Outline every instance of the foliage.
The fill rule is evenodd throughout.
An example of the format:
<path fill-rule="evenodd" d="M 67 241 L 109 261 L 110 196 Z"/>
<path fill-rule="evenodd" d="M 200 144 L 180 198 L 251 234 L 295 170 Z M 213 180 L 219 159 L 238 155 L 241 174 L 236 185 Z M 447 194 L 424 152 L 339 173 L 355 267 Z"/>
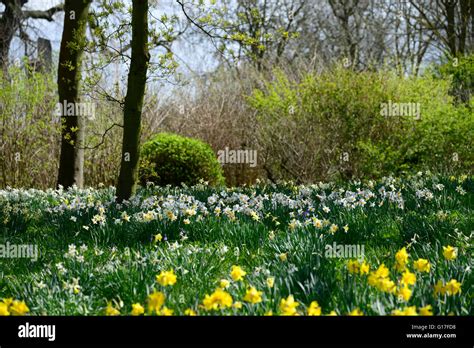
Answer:
<path fill-rule="evenodd" d="M 471 112 L 463 106 L 455 106 L 449 93 L 449 81 L 436 79 L 430 76 L 420 77 L 400 77 L 390 71 L 358 72 L 339 66 L 317 73 L 308 73 L 299 82 L 276 70 L 274 79 L 266 83 L 264 87 L 255 90 L 248 102 L 257 110 L 262 147 L 267 151 L 268 165 L 275 177 L 310 182 L 324 178 L 379 177 L 392 173 L 399 174 L 416 170 L 428 170 L 455 172 L 472 169 L 474 159 L 471 151 L 474 125 L 474 119 Z M 388 104 L 411 106 L 410 113 L 400 115 L 383 113 Z"/>
<path fill-rule="evenodd" d="M 390 315 L 414 306 L 419 313 L 430 304 L 434 315 L 473 315 L 471 262 L 474 198 L 474 182 L 472 177 L 440 177 L 420 173 L 404 180 L 390 177 L 378 181 L 348 182 L 343 185 L 324 183 L 297 186 L 291 183 L 269 184 L 239 188 L 216 189 L 202 184 L 187 188 L 159 187 L 142 187 L 137 196 L 125 205 L 117 205 L 114 200 L 115 189 L 23 190 L 12 189 L 0 191 L 0 245 L 37 245 L 40 253 L 36 262 L 28 258 L 0 258 L 0 299 L 11 298 L 25 301 L 32 315 L 76 315 L 131 314 L 133 304 L 139 303 L 147 309 L 147 299 L 155 290 L 163 293 L 166 308 L 173 310 L 175 315 L 184 315 L 189 308 L 199 315 L 244 315 L 285 314 L 281 302 L 291 294 L 299 305 L 293 314 L 307 315 L 312 301 L 317 301 L 323 315 L 331 313 L 345 315 L 357 308 L 366 315 Z M 398 252 L 405 247 L 408 262 L 403 266 L 416 276 L 414 284 L 407 285 L 411 293 L 407 300 L 379 285 L 370 286 L 374 271 L 383 264 L 390 270 L 385 285 L 392 283 L 398 288 L 403 286 L 403 271 L 397 270 Z M 334 245 L 364 246 L 364 255 L 328 255 L 327 249 Z M 231 296 L 231 305 L 212 310 L 203 303 L 208 293 L 208 304 L 224 294 L 213 292 L 219 287 Z M 434 287 L 440 282 L 445 285 L 453 280 L 460 284 L 460 292 L 448 294 L 444 286 L 437 295 Z M 350 273 L 357 268 L 356 260 L 371 266 L 368 273 Z M 419 258 L 430 262 L 430 268 L 419 271 L 414 264 Z M 253 304 L 246 295 L 251 286 L 256 288 Z M 239 266 L 246 273 L 241 280 L 233 280 L 243 273 L 233 265 Z M 456 253 L 446 253 L 452 246 Z"/>
<path fill-rule="evenodd" d="M 143 185 L 149 182 L 162 186 L 170 184 L 173 185 L 180 185 L 183 183 L 187 185 L 192 185 L 196 184 L 201 180 L 209 181 L 210 185 L 222 185 L 224 181 L 222 170 L 216 156 L 209 145 L 199 140 L 168 133 L 160 133 L 147 142 L 142 147 L 140 169 L 140 180 Z"/>

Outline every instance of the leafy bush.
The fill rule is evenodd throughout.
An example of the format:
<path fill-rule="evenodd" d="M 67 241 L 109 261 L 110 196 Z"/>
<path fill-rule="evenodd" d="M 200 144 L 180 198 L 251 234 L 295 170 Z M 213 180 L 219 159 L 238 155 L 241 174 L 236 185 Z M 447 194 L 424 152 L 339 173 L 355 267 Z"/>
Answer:
<path fill-rule="evenodd" d="M 471 101 L 472 94 L 474 90 L 474 54 L 472 54 L 467 56 L 459 58 L 444 64 L 437 68 L 435 73 L 442 78 L 451 78 L 452 82 L 450 93 L 456 98 L 456 100 L 464 103 L 468 106 Z"/>
<path fill-rule="evenodd" d="M 248 102 L 257 110 L 261 145 L 265 150 L 266 166 L 275 178 L 296 180 L 300 182 L 312 182 L 325 179 L 375 177 L 391 174 L 400 174 L 415 170 L 437 170 L 447 172 L 472 170 L 474 159 L 471 151 L 474 125 L 472 114 L 464 105 L 455 106 L 450 91 L 450 81 L 429 76 L 419 77 L 401 77 L 391 71 L 359 72 L 337 66 L 317 74 L 309 73 L 299 81 L 293 81 L 277 70 L 274 80 L 267 82 L 263 88 L 254 91 Z M 419 105 L 419 115 L 403 116 L 385 115 L 381 112 L 388 103 Z"/>
<path fill-rule="evenodd" d="M 187 185 L 193 185 L 198 183 L 200 179 L 208 181 L 210 185 L 220 185 L 224 184 L 224 179 L 221 167 L 214 153 L 209 145 L 199 140 L 185 137 L 169 133 L 160 133 L 142 146 L 141 160 L 140 165 L 140 179 L 141 183 L 151 182 L 163 186 L 168 184 L 177 186 L 183 183 Z"/>

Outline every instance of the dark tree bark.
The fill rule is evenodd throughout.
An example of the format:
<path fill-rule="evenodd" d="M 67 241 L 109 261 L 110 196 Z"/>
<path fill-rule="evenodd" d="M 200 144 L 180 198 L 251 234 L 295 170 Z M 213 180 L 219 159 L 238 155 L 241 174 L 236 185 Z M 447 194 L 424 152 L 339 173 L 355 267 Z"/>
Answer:
<path fill-rule="evenodd" d="M 87 23 L 89 7 L 92 0 L 66 0 L 65 5 L 65 15 L 58 70 L 58 82 L 59 102 L 63 105 L 74 104 L 74 109 L 77 102 L 79 102 L 79 88 L 81 76 L 80 70 L 81 66 L 82 49 L 81 48 L 85 41 L 85 32 Z M 68 116 L 64 115 L 64 108 L 62 108 L 63 113 L 61 119 L 62 124 L 61 137 L 61 151 L 58 178 L 58 186 L 61 185 L 66 188 L 75 184 L 80 188 L 83 184 L 83 173 L 84 151 L 83 147 L 85 130 L 85 115 L 78 115 Z"/>
<path fill-rule="evenodd" d="M 141 127 L 141 118 L 143 102 L 146 84 L 146 78 L 148 66 L 150 58 L 148 46 L 148 0 L 133 0 L 132 19 L 132 40 L 131 45 L 132 49 L 130 70 L 128 76 L 127 93 L 125 99 L 121 166 L 117 188 L 117 199 L 119 202 L 129 199 L 135 192 L 138 173 L 140 139 Z"/>

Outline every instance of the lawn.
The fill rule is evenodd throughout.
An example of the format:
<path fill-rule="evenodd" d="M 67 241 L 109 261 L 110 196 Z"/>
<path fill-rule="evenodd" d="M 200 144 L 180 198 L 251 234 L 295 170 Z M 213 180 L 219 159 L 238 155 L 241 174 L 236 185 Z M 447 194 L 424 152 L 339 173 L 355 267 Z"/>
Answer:
<path fill-rule="evenodd" d="M 300 186 L 290 183 L 270 184 L 260 183 L 254 186 L 215 189 L 204 183 L 191 187 L 143 187 L 130 201 L 120 205 L 114 201 L 115 188 L 54 190 L 10 189 L 0 191 L 0 245 L 4 246 L 0 266 L 0 315 L 319 315 L 473 315 L 472 296 L 472 240 L 474 228 L 474 181 L 472 177 L 437 177 L 427 172 L 401 179 L 388 177 L 378 181 L 328 183 Z M 38 248 L 38 259 L 9 257 L 5 246 L 31 245 Z"/>

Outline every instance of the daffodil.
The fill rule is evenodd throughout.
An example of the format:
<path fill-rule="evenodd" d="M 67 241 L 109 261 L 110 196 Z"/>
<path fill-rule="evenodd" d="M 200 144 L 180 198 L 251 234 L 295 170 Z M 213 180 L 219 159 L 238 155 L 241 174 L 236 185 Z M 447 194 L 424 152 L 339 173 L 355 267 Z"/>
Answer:
<path fill-rule="evenodd" d="M 403 285 L 398 288 L 397 295 L 399 299 L 404 301 L 406 302 L 410 299 L 412 294 L 412 290 L 406 285 Z"/>
<path fill-rule="evenodd" d="M 161 292 L 159 292 L 155 290 L 154 292 L 148 295 L 148 304 L 147 302 L 148 308 L 148 312 L 151 313 L 156 312 L 154 313 L 159 313 L 159 312 L 165 301 L 165 295 Z"/>
<path fill-rule="evenodd" d="M 185 315 L 190 316 L 196 316 L 197 314 L 193 309 L 189 308 L 185 310 L 184 313 Z"/>
<path fill-rule="evenodd" d="M 406 285 L 414 285 L 416 281 L 416 275 L 407 270 L 403 273 L 401 281 Z"/>
<path fill-rule="evenodd" d="M 105 315 L 108 316 L 118 316 L 120 315 L 120 311 L 116 308 L 113 306 L 111 302 L 108 302 L 107 306 L 105 310 Z"/>
<path fill-rule="evenodd" d="M 132 308 L 131 315 L 134 316 L 138 316 L 144 313 L 144 307 L 139 303 L 134 303 L 136 304 L 132 304 Z"/>
<path fill-rule="evenodd" d="M 456 279 L 452 279 L 445 285 L 446 293 L 449 295 L 454 295 L 461 292 L 461 283 L 459 283 Z"/>
<path fill-rule="evenodd" d="M 251 288 L 247 289 L 246 294 L 244 297 L 244 301 L 254 304 L 259 303 L 262 301 L 262 296 L 261 298 L 262 292 L 263 291 L 259 291 L 254 287 L 249 287 Z"/>
<path fill-rule="evenodd" d="M 2 302 L 0 302 L 0 316 L 10 316 L 10 313 L 8 309 L 8 305 L 6 303 Z"/>
<path fill-rule="evenodd" d="M 416 270 L 420 272 L 424 272 L 429 273 L 430 271 L 431 266 L 429 261 L 426 259 L 419 258 L 418 260 L 414 261 L 413 265 Z"/>
<path fill-rule="evenodd" d="M 221 279 L 219 283 L 219 287 L 223 289 L 225 289 L 230 285 L 230 281 L 226 279 Z"/>
<path fill-rule="evenodd" d="M 358 308 L 356 308 L 349 313 L 347 314 L 350 316 L 362 316 L 365 314 Z"/>
<path fill-rule="evenodd" d="M 312 301 L 309 307 L 308 308 L 308 316 L 320 316 L 322 311 L 322 310 L 317 301 Z"/>
<path fill-rule="evenodd" d="M 356 260 L 349 260 L 347 264 L 347 266 L 349 273 L 356 274 L 358 274 L 360 270 L 360 263 Z"/>
<path fill-rule="evenodd" d="M 432 310 L 432 306 L 431 305 L 427 305 L 423 307 L 420 307 L 419 310 L 419 314 L 422 316 L 432 316 L 433 314 Z"/>
<path fill-rule="evenodd" d="M 398 251 L 395 255 L 396 264 L 395 265 L 396 270 L 400 272 L 404 271 L 408 262 L 409 255 L 407 252 L 405 247 L 404 247 Z"/>
<path fill-rule="evenodd" d="M 444 295 L 445 295 L 446 291 L 446 289 L 443 281 L 439 280 L 434 286 L 434 295 L 436 298 L 439 294 Z"/>
<path fill-rule="evenodd" d="M 266 283 L 269 288 L 273 288 L 275 280 L 275 278 L 273 277 L 269 277 L 266 279 Z"/>
<path fill-rule="evenodd" d="M 164 307 L 163 307 L 161 311 L 158 314 L 162 316 L 172 316 L 174 312 L 173 310 L 166 307 L 166 306 Z"/>
<path fill-rule="evenodd" d="M 212 310 L 223 309 L 231 307 L 233 302 L 232 296 L 228 293 L 221 289 L 216 289 L 213 294 L 209 295 L 206 294 L 204 299 L 203 301 L 203 305 L 206 310 Z"/>
<path fill-rule="evenodd" d="M 282 315 L 287 316 L 292 316 L 297 315 L 297 311 L 296 309 L 299 305 L 299 303 L 295 301 L 293 295 L 289 295 L 286 299 L 281 299 L 280 306 L 280 310 Z"/>
<path fill-rule="evenodd" d="M 443 255 L 445 259 L 449 261 L 454 260 L 457 256 L 457 248 L 451 247 L 453 246 L 447 245 L 449 246 L 443 246 Z"/>
<path fill-rule="evenodd" d="M 233 265 L 230 274 L 231 276 L 234 281 L 241 281 L 246 274 L 246 272 L 239 266 Z"/>
<path fill-rule="evenodd" d="M 171 286 L 175 284 L 177 280 L 177 276 L 175 275 L 173 270 L 169 270 L 171 271 L 163 271 L 158 275 L 156 276 L 156 280 L 160 285 L 165 286 Z"/>

